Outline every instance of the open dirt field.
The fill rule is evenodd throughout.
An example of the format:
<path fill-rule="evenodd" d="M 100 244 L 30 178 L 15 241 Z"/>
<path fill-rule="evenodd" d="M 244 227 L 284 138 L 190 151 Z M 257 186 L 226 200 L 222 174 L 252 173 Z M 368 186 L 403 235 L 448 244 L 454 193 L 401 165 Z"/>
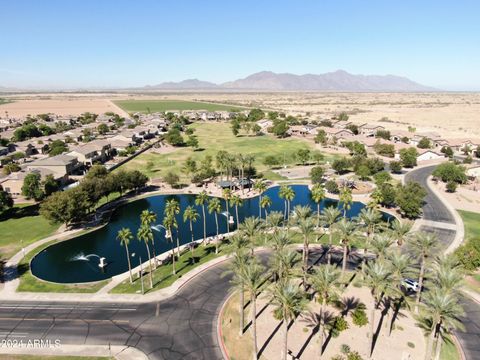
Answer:
<path fill-rule="evenodd" d="M 480 137 L 480 93 L 324 93 L 320 92 L 312 93 L 300 92 L 276 93 L 248 92 L 238 93 L 192 92 L 162 93 L 158 92 L 145 94 L 136 93 L 126 94 L 44 94 L 8 96 L 1 96 L 16 102 L 0 105 L 0 117 L 6 109 L 13 116 L 50 112 L 62 114 L 77 114 L 87 111 L 102 113 L 106 111 L 122 111 L 109 100 L 177 100 L 225 103 L 242 106 L 251 106 L 306 115 L 314 118 L 326 118 L 343 111 L 350 113 L 350 120 L 356 123 L 378 123 L 392 129 L 406 130 L 408 126 L 416 127 L 418 131 L 434 131 L 448 138 Z"/>

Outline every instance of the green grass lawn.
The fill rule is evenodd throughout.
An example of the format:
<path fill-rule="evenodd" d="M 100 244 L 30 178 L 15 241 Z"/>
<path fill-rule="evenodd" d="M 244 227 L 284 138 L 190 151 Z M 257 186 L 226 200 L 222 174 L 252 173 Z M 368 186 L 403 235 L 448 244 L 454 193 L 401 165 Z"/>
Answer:
<path fill-rule="evenodd" d="M 256 136 L 233 136 L 229 123 L 202 123 L 191 124 L 192 128 L 196 129 L 195 134 L 198 136 L 199 144 L 201 151 L 193 151 L 192 148 L 186 147 L 179 148 L 172 152 L 167 154 L 158 154 L 151 152 L 142 154 L 122 166 L 128 169 L 139 169 L 151 178 L 161 178 L 166 172 L 171 171 L 175 172 L 182 177 L 182 181 L 187 182 L 187 177 L 182 174 L 181 169 L 186 159 L 191 156 L 194 159 L 199 160 L 203 159 L 207 155 L 211 155 L 215 161 L 215 154 L 220 150 L 225 150 L 233 154 L 250 154 L 255 156 L 255 166 L 259 172 L 266 171 L 268 175 L 274 179 L 278 179 L 278 175 L 271 172 L 263 163 L 263 161 L 267 155 L 273 155 L 285 158 L 286 164 L 293 164 L 294 160 L 292 155 L 301 149 L 306 149 L 313 150 L 313 147 L 307 142 L 297 139 L 290 138 L 284 139 L 278 139 L 270 135 Z"/>
<path fill-rule="evenodd" d="M 168 110 L 196 110 L 219 111 L 228 111 L 246 109 L 243 107 L 232 105 L 190 101 L 174 100 L 121 100 L 113 102 L 127 112 L 164 112 Z"/>
<path fill-rule="evenodd" d="M 209 245 L 205 246 L 201 245 L 194 250 L 195 263 L 192 262 L 191 257 L 191 252 L 189 251 L 184 252 L 176 262 L 176 275 L 172 275 L 172 264 L 167 264 L 159 266 L 153 273 L 153 288 L 150 290 L 149 274 L 144 274 L 143 279 L 144 281 L 145 293 L 161 289 L 169 286 L 184 275 L 196 267 L 224 254 L 222 251 L 222 246 L 220 246 L 219 254 L 215 254 L 215 245 Z M 110 291 L 112 293 L 120 294 L 129 293 L 141 293 L 141 282 L 137 275 L 139 274 L 134 274 L 134 281 L 131 285 L 128 278 Z"/>
<path fill-rule="evenodd" d="M 38 205 L 24 205 L 16 205 L 11 209 L 0 216 L 0 255 L 2 259 L 8 259 L 20 250 L 24 246 L 51 235 L 59 228 L 59 224 L 51 224 L 44 218 L 38 214 Z"/>
<path fill-rule="evenodd" d="M 458 210 L 458 211 L 461 216 L 464 223 L 465 231 L 465 238 L 467 239 L 480 237 L 480 213 L 471 212 L 462 210 Z"/>
<path fill-rule="evenodd" d="M 442 360 L 458 360 L 461 358 L 459 352 L 458 354 L 457 348 L 453 342 L 454 341 L 447 341 L 449 342 L 444 342 L 441 349 L 440 358 Z"/>

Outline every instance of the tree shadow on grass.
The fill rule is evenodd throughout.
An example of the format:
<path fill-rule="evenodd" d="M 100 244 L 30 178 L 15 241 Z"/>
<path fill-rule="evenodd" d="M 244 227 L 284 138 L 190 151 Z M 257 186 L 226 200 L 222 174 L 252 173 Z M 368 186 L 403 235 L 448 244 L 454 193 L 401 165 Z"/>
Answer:
<path fill-rule="evenodd" d="M 2 221 L 10 219 L 17 219 L 27 217 L 39 216 L 39 205 L 37 204 L 33 204 L 23 207 L 13 207 L 7 210 L 0 214 L 0 221 Z"/>

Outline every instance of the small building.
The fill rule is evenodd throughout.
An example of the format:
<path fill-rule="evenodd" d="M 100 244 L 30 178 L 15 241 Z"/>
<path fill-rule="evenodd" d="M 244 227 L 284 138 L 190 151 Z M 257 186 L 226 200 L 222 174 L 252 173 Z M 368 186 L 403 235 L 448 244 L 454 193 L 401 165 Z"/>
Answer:
<path fill-rule="evenodd" d="M 433 160 L 437 159 L 444 158 L 444 155 L 431 149 L 417 149 L 417 150 L 419 154 L 417 157 L 417 161 L 420 162 L 429 160 Z"/>

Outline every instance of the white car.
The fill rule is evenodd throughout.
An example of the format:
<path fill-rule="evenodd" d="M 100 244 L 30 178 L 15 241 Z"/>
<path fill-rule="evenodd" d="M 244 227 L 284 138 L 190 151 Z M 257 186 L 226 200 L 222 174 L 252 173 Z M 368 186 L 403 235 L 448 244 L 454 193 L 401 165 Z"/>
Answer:
<path fill-rule="evenodd" d="M 419 290 L 419 286 L 418 282 L 412 279 L 408 279 L 408 278 L 403 280 L 402 284 L 408 292 L 409 291 L 418 292 Z"/>

